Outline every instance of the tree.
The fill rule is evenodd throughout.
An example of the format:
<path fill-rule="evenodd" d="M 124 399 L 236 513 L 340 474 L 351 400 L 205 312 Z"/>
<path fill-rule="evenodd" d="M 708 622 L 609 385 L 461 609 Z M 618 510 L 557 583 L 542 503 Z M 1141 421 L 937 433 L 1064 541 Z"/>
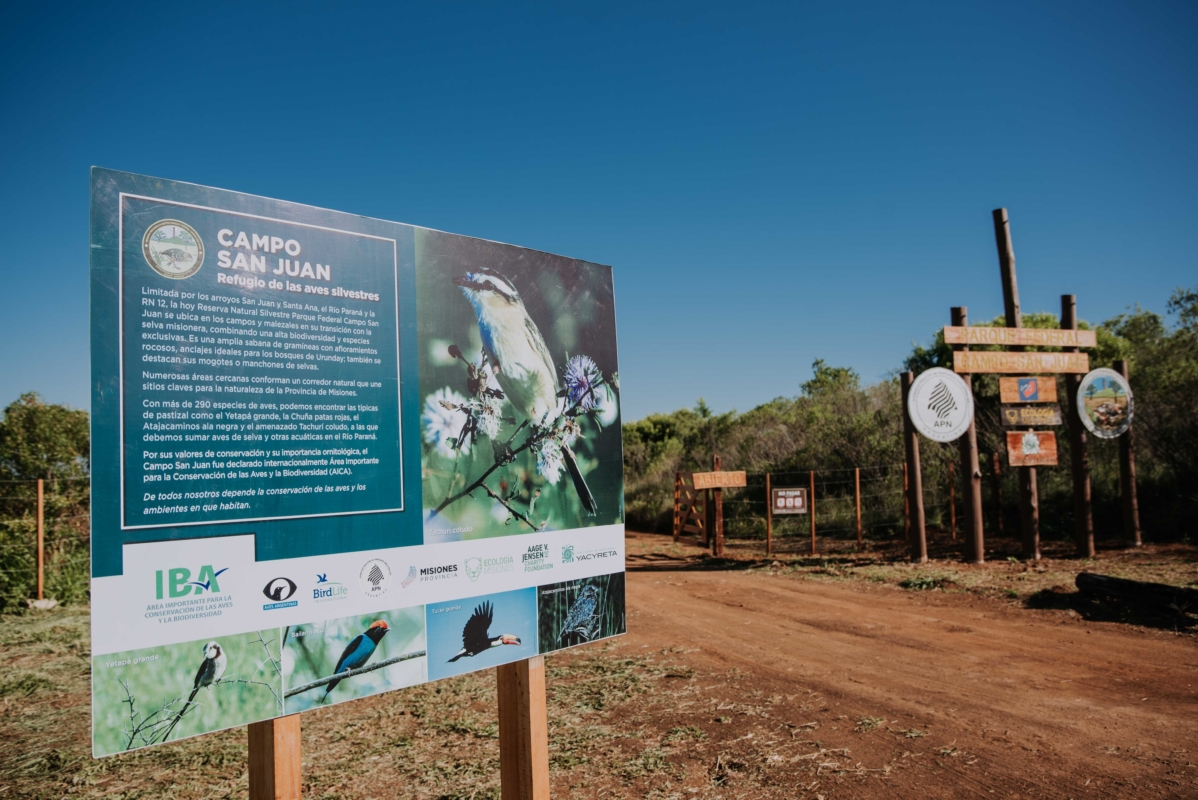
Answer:
<path fill-rule="evenodd" d="M 90 467 L 89 413 L 61 405 L 44 403 L 37 393 L 29 392 L 22 395 L 5 409 L 0 425 L 0 478 L 11 480 L 57 479 L 87 477 Z"/>

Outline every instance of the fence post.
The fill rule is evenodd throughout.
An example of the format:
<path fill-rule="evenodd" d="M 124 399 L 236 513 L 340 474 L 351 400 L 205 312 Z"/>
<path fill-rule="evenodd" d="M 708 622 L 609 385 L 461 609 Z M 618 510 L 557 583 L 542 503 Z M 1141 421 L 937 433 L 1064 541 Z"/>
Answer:
<path fill-rule="evenodd" d="M 954 462 L 949 460 L 948 465 L 949 497 L 950 501 L 950 537 L 952 541 L 956 541 L 956 518 Z"/>
<path fill-rule="evenodd" d="M 858 548 L 859 552 L 863 547 L 863 538 L 861 508 L 860 473 L 859 467 L 855 467 L 855 496 L 856 518 L 856 531 Z"/>
<path fill-rule="evenodd" d="M 293 714 L 288 716 L 252 723 L 248 726 L 249 772 L 249 800 L 300 800 L 302 791 L 301 769 L 301 715 Z"/>
<path fill-rule="evenodd" d="M 1121 488 L 1124 528 L 1125 535 L 1134 546 L 1141 546 L 1142 542 L 1138 510 L 1138 503 L 1135 472 L 1133 422 L 1119 439 Z M 1115 363 L 1115 368 L 1123 377 L 1126 383 L 1129 379 L 1129 366 L 1127 360 L 1120 360 Z"/>
<path fill-rule="evenodd" d="M 815 488 L 815 473 L 813 469 L 809 474 L 809 506 L 811 549 L 811 556 L 817 555 L 816 536 L 816 517 Z"/>
<path fill-rule="evenodd" d="M 1086 431 L 1080 417 L 1081 410 L 1077 405 L 1076 397 L 1082 379 L 1080 375 L 1069 374 L 1065 376 L 1066 396 L 1063 404 L 1067 420 L 1070 445 L 1075 519 L 1075 535 L 1077 556 L 1091 559 L 1096 554 L 1094 537 L 1091 489 Z M 1061 329 L 1078 330 L 1076 295 L 1061 295 L 1061 320 L 1060 325 Z M 1077 347 L 1062 348 L 1066 352 L 1079 352 Z"/>
<path fill-rule="evenodd" d="M 714 501 L 714 530 L 712 555 L 722 557 L 724 553 L 724 526 L 722 500 L 722 489 L 718 488 L 712 490 Z M 713 456 L 713 471 L 722 471 L 721 459 L 718 454 Z"/>
<path fill-rule="evenodd" d="M 676 471 L 675 476 L 673 506 L 673 542 L 677 545 L 680 535 L 680 515 L 681 473 Z"/>
<path fill-rule="evenodd" d="M 771 480 L 771 474 L 768 472 L 765 473 L 766 523 L 766 550 L 767 556 L 772 555 L 772 503 Z"/>
<path fill-rule="evenodd" d="M 37 600 L 44 600 L 44 479 L 37 479 Z"/>

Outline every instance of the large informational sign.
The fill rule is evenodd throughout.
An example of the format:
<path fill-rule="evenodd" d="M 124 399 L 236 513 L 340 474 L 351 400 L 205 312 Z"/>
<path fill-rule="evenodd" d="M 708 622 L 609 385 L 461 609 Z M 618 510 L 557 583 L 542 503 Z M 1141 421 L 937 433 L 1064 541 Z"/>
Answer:
<path fill-rule="evenodd" d="M 100 757 L 503 664 L 625 632 L 622 448 L 612 269 L 522 248 L 261 197 L 94 168 L 91 205 L 93 753 Z"/>
<path fill-rule="evenodd" d="M 1134 412 L 1133 395 L 1127 381 L 1120 373 L 1108 368 L 1098 368 L 1087 374 L 1080 382 L 1076 400 L 1081 420 L 1086 428 L 1098 438 L 1115 438 L 1126 432 L 1130 426 Z"/>
<path fill-rule="evenodd" d="M 967 431 L 973 420 L 974 406 L 971 390 L 959 376 L 944 368 L 933 367 L 917 375 L 911 386 L 908 397 L 908 413 L 916 430 L 934 441 L 943 442 L 954 441 Z"/>

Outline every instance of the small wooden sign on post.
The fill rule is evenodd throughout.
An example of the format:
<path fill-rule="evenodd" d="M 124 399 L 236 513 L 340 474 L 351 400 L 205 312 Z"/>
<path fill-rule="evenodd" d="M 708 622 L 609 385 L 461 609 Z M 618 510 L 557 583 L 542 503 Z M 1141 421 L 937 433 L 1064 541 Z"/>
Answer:
<path fill-rule="evenodd" d="M 702 473 L 693 473 L 693 487 L 697 490 L 724 488 L 739 488 L 747 486 L 747 475 L 745 471 L 715 471 Z"/>
<path fill-rule="evenodd" d="M 1054 403 L 1058 401 L 1056 379 L 1051 376 L 1031 376 L 1027 377 L 1003 377 L 999 379 L 1000 401 L 1005 404 L 1024 403 Z"/>
<path fill-rule="evenodd" d="M 1007 431 L 1006 438 L 1010 465 L 1018 467 L 1053 466 L 1058 465 L 1057 444 L 1055 433 L 1046 431 Z"/>
<path fill-rule="evenodd" d="M 808 513 L 807 488 L 773 488 L 771 494 L 771 507 L 773 515 L 785 515 L 804 514 Z"/>
<path fill-rule="evenodd" d="M 954 353 L 953 366 L 955 373 L 1013 373 L 1034 372 L 1057 373 L 1085 373 L 1089 371 L 1089 357 L 1086 353 L 1030 352 L 961 351 Z"/>
<path fill-rule="evenodd" d="M 1056 404 L 1046 405 L 1005 405 L 1001 405 L 1000 416 L 1003 427 L 1062 426 L 1063 422 L 1060 406 Z"/>

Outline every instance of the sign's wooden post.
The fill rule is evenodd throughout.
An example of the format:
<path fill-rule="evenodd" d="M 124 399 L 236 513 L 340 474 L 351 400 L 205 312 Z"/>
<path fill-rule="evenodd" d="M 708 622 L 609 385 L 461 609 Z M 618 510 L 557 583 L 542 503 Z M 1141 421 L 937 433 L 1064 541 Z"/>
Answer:
<path fill-rule="evenodd" d="M 766 471 L 765 476 L 766 527 L 766 548 L 767 556 L 772 555 L 772 522 L 773 502 L 771 488 L 771 474 Z"/>
<path fill-rule="evenodd" d="M 502 800 L 550 800 L 545 670 L 543 655 L 531 658 L 500 666 L 496 669 L 498 702 Z"/>
<path fill-rule="evenodd" d="M 1016 277 L 1016 262 L 1013 250 L 1007 208 L 993 210 L 992 215 L 1001 271 L 1006 327 L 1011 328 L 1023 328 Z M 1025 559 L 1036 560 L 1040 558 L 1039 542 L 1040 538 L 1036 471 L 1034 467 L 1018 467 L 1021 514 L 1022 553 Z M 1023 352 L 1024 346 L 1011 346 L 1012 351 Z"/>
<path fill-rule="evenodd" d="M 997 514 L 997 529 L 1000 536 L 1004 535 L 1004 528 L 1002 502 L 1001 467 L 1001 457 L 999 452 L 995 451 L 992 455 L 993 478 L 995 503 Z"/>
<path fill-rule="evenodd" d="M 713 556 L 722 557 L 724 553 L 724 526 L 721 488 L 714 488 L 712 492 L 714 501 L 714 525 L 713 548 L 712 552 Z M 713 458 L 713 472 L 721 472 L 721 458 L 717 453 Z"/>
<path fill-rule="evenodd" d="M 37 519 L 36 524 L 37 546 L 37 600 L 44 600 L 44 479 L 37 479 Z"/>
<path fill-rule="evenodd" d="M 971 421 L 969 428 L 957 441 L 960 453 L 964 492 L 967 505 L 966 524 L 967 538 L 965 544 L 965 556 L 967 563 L 984 563 L 984 528 L 980 463 L 978 450 L 976 421 Z M 950 314 L 953 326 L 968 327 L 967 306 L 952 307 Z M 968 344 L 954 346 L 954 362 L 958 353 L 970 352 Z M 960 375 L 972 394 L 972 378 L 968 372 Z"/>
<path fill-rule="evenodd" d="M 909 483 L 907 465 L 904 461 L 901 467 L 902 479 L 903 509 L 904 535 L 910 542 L 910 504 Z"/>
<path fill-rule="evenodd" d="M 815 473 L 812 469 L 809 474 L 809 490 L 808 511 L 810 520 L 811 556 L 817 555 L 816 534 L 816 514 L 815 491 Z"/>
<path fill-rule="evenodd" d="M 863 550 L 863 536 L 861 506 L 860 473 L 859 466 L 854 469 L 855 475 L 855 499 L 856 521 L 856 531 L 858 551 Z"/>
<path fill-rule="evenodd" d="M 298 713 L 288 716 L 252 723 L 248 727 L 249 761 L 249 800 L 300 800 L 302 788 L 301 773 L 301 718 Z"/>
<path fill-rule="evenodd" d="M 1119 438 L 1120 454 L 1120 469 L 1124 530 L 1127 539 L 1135 546 L 1141 546 L 1142 542 L 1138 510 L 1134 455 L 1134 421 Z M 1129 387 L 1129 366 L 1126 360 L 1115 361 L 1115 371 L 1121 374 Z"/>
<path fill-rule="evenodd" d="M 914 372 L 903 372 L 901 378 L 905 449 L 906 462 L 905 467 L 910 525 L 909 541 L 912 561 L 923 564 L 928 560 L 920 464 L 918 436 L 910 417 L 909 400 L 910 389 L 914 381 Z"/>
<path fill-rule="evenodd" d="M 949 501 L 950 515 L 950 540 L 956 541 L 956 512 L 954 462 L 949 461 L 948 466 Z"/>
<path fill-rule="evenodd" d="M 1064 403 L 1069 435 L 1074 501 L 1076 549 L 1078 557 L 1091 558 L 1096 554 L 1094 537 L 1091 488 L 1086 431 L 1079 415 L 1081 410 L 1077 407 L 1077 395 L 1082 379 L 1081 375 L 1071 373 L 1064 376 L 1067 396 Z M 1060 325 L 1061 329 L 1078 330 L 1076 295 L 1061 295 L 1061 320 Z M 1064 352 L 1079 352 L 1077 347 L 1067 347 Z"/>
<path fill-rule="evenodd" d="M 679 540 L 681 524 L 681 511 L 680 507 L 681 495 L 681 472 L 675 472 L 673 512 L 673 542 L 676 544 Z"/>

